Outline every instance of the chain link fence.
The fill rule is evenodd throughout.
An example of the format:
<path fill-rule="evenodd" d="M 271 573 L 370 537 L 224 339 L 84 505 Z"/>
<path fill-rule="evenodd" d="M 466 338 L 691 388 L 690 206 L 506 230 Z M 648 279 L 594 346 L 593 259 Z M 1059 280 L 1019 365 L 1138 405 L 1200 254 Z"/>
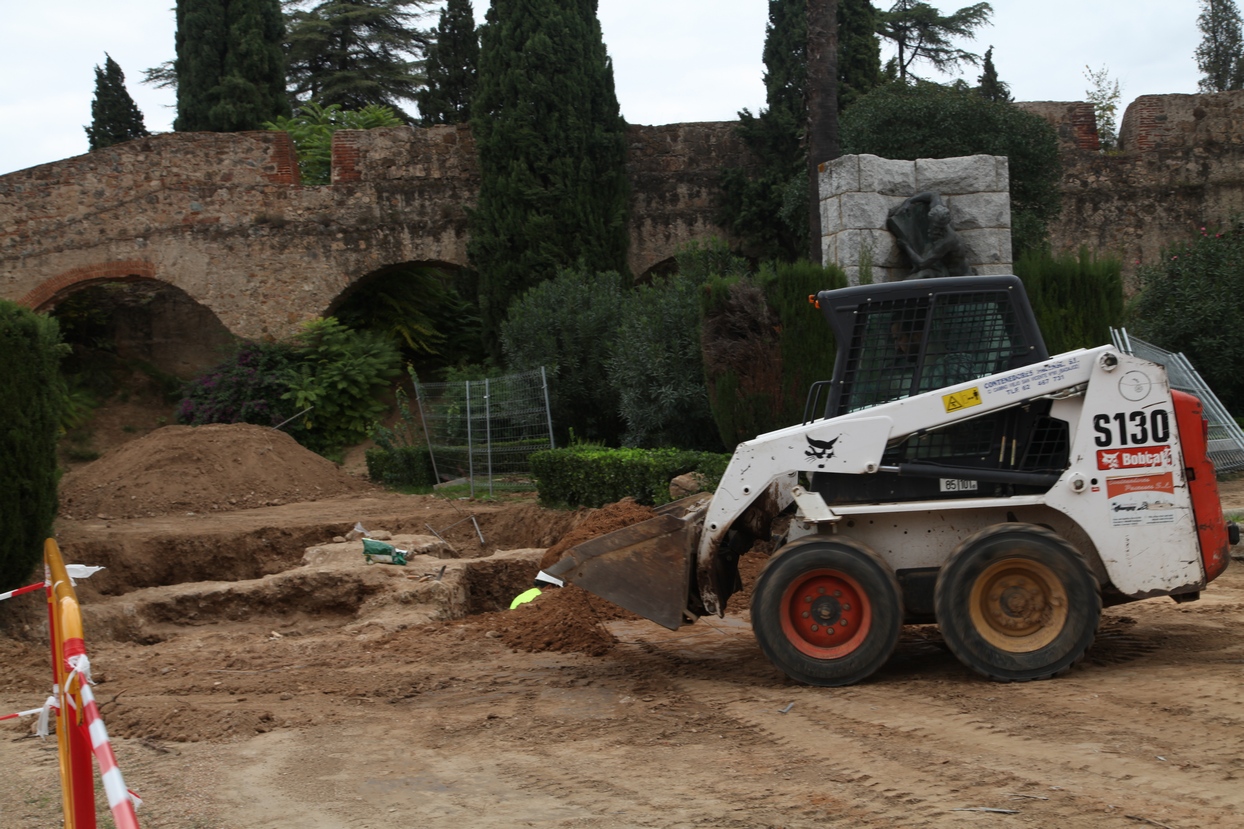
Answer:
<path fill-rule="evenodd" d="M 554 448 L 546 372 L 541 369 L 484 380 L 441 383 L 415 383 L 415 391 L 436 477 L 439 482 L 469 482 L 471 497 L 486 486 L 489 496 L 497 489 L 530 488 L 530 455 L 536 451 Z"/>
<path fill-rule="evenodd" d="M 1244 432 L 1183 354 L 1170 352 L 1148 342 L 1129 336 L 1126 329 L 1111 328 L 1112 343 L 1122 352 L 1163 365 L 1166 370 L 1171 388 L 1192 394 L 1200 400 L 1209 423 L 1209 455 L 1219 473 L 1238 471 L 1244 468 Z"/>

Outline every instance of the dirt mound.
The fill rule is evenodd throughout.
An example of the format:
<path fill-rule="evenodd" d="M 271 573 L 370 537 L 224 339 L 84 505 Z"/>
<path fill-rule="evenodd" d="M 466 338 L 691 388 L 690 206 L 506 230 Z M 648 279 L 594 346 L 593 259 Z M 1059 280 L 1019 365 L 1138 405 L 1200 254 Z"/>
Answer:
<path fill-rule="evenodd" d="M 484 626 L 500 635 L 501 640 L 514 649 L 532 652 L 584 653 L 596 657 L 608 652 L 616 642 L 615 637 L 604 628 L 587 592 L 577 587 L 568 586 L 562 589 L 546 589 L 536 599 L 513 610 L 490 614 L 482 621 Z"/>
<path fill-rule="evenodd" d="M 654 509 L 638 504 L 633 498 L 626 498 L 618 502 L 610 504 L 592 512 L 548 549 L 539 563 L 542 570 L 559 561 L 565 551 L 579 544 L 605 534 L 655 517 Z"/>
<path fill-rule="evenodd" d="M 342 471 L 336 464 L 304 448 L 283 432 L 248 424 L 219 424 L 195 427 L 169 426 L 112 450 L 94 462 L 68 473 L 60 484 L 62 516 L 70 518 L 130 518 L 189 512 L 227 511 L 375 491 L 375 487 Z"/>

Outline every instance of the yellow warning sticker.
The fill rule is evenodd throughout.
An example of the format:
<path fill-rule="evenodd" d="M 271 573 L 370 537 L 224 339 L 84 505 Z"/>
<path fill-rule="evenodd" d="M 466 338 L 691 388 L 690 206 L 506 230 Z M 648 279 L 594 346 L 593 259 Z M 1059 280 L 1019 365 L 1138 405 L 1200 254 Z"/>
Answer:
<path fill-rule="evenodd" d="M 980 392 L 978 387 L 974 387 L 969 389 L 942 396 L 946 412 L 950 413 L 982 404 Z"/>

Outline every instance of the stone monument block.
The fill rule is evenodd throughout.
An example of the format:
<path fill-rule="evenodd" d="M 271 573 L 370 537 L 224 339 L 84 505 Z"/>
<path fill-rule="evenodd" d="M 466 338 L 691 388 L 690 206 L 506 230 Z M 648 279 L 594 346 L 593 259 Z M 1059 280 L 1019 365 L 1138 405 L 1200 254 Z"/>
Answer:
<path fill-rule="evenodd" d="M 877 282 L 900 280 L 911 276 L 912 268 L 894 236 L 886 228 L 887 214 L 913 196 L 928 191 L 939 193 L 950 212 L 950 226 L 963 240 L 969 266 L 980 274 L 1010 273 L 1012 269 L 1010 248 L 1011 224 L 1009 189 L 1009 166 L 1006 158 L 982 155 L 949 159 L 890 160 L 871 155 L 844 156 L 822 165 L 819 175 L 823 237 L 822 241 L 823 261 L 842 267 L 852 285 L 859 283 L 862 265 L 871 265 L 871 278 Z"/>

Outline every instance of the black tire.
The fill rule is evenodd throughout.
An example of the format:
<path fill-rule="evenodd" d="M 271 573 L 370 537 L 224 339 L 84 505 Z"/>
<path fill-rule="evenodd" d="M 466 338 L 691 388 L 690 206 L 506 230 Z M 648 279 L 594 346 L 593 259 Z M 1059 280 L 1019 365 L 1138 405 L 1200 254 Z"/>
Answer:
<path fill-rule="evenodd" d="M 1081 553 L 1052 531 L 1036 525 L 1010 523 L 989 528 L 963 541 L 940 571 L 935 590 L 935 614 L 946 644 L 962 663 L 990 679 L 1005 682 L 1047 679 L 1067 671 L 1080 660 L 1093 642 L 1100 617 L 1101 601 L 1097 580 Z"/>
<path fill-rule="evenodd" d="M 787 545 L 774 554 L 757 580 L 751 603 L 752 627 L 762 651 L 779 668 L 796 681 L 819 686 L 839 686 L 857 683 L 874 673 L 888 660 L 898 641 L 902 620 L 900 589 L 894 574 L 886 562 L 866 547 L 850 540 L 803 539 Z"/>

